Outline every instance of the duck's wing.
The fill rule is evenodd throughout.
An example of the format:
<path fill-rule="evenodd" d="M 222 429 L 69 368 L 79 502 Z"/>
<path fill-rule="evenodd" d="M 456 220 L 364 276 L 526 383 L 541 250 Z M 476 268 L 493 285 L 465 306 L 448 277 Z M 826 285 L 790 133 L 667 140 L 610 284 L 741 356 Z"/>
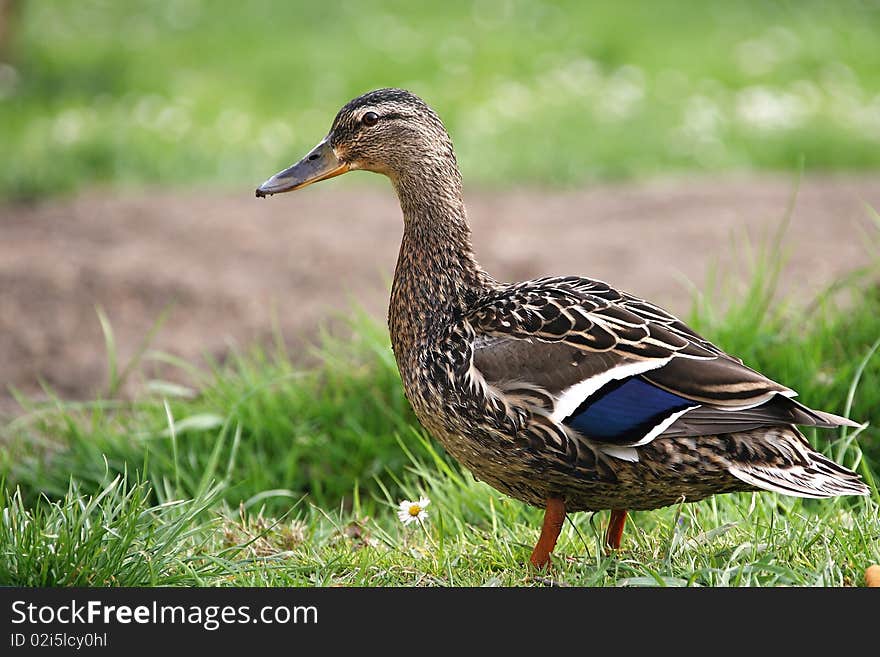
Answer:
<path fill-rule="evenodd" d="M 501 391 L 534 388 L 551 400 L 546 409 L 550 418 L 596 442 L 631 447 L 645 444 L 660 436 L 694 436 L 743 431 L 762 426 L 797 424 L 830 427 L 854 423 L 834 415 L 808 409 L 792 399 L 796 392 L 766 377 L 728 355 L 661 308 L 597 281 L 580 278 L 539 279 L 504 288 L 482 302 L 465 318 L 475 332 L 472 367 L 491 385 Z"/>

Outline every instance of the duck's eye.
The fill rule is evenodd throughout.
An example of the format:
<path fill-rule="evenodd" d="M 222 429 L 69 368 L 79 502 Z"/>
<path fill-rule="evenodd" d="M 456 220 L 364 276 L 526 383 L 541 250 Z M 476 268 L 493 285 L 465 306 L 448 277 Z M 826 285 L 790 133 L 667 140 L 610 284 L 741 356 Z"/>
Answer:
<path fill-rule="evenodd" d="M 374 112 L 367 112 L 362 118 L 362 122 L 364 125 L 369 127 L 374 126 L 378 123 L 379 119 L 379 115 Z"/>

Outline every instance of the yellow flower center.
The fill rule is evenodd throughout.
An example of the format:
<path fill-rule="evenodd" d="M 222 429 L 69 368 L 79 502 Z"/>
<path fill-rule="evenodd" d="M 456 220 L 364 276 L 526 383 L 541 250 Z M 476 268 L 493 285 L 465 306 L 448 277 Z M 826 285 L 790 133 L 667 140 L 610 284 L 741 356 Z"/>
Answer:
<path fill-rule="evenodd" d="M 409 515 L 414 516 L 414 517 L 419 515 L 421 511 L 421 507 L 417 504 L 412 504 L 409 508 L 408 513 L 409 511 Z"/>

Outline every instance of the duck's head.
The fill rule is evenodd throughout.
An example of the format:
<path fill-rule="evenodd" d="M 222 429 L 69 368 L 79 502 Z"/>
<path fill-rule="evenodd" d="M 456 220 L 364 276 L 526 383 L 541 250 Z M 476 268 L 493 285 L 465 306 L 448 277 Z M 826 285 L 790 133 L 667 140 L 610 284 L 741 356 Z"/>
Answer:
<path fill-rule="evenodd" d="M 359 169 L 382 173 L 394 180 L 419 171 L 425 172 L 436 171 L 438 164 L 455 169 L 455 159 L 450 138 L 437 114 L 420 98 L 405 90 L 389 88 L 369 92 L 350 101 L 338 113 L 328 134 L 308 154 L 295 164 L 271 177 L 256 189 L 256 197 L 262 197 L 295 190 L 313 183 Z"/>

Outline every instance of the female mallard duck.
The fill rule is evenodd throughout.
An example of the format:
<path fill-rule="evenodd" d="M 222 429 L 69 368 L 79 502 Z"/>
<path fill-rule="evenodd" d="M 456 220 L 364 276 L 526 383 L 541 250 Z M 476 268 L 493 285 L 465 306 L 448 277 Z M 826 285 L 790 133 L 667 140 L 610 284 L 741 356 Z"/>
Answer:
<path fill-rule="evenodd" d="M 258 198 L 289 191 L 359 168 L 387 175 L 395 187 L 403 213 L 404 231 L 392 288 L 389 315 L 391 341 L 407 397 L 421 423 L 474 475 L 509 496 L 545 509 L 543 528 L 530 560 L 537 568 L 547 566 L 567 511 L 612 510 L 605 541 L 609 547 L 618 549 L 628 509 L 653 509 L 681 501 L 694 502 L 716 493 L 762 490 L 809 498 L 868 494 L 859 476 L 815 451 L 794 425 L 825 427 L 859 426 L 843 417 L 807 408 L 793 399 L 796 392 L 759 374 L 706 340 L 665 310 L 602 282 L 581 277 L 545 278 L 511 284 L 496 282 L 475 260 L 452 142 L 437 114 L 415 95 L 400 89 L 380 89 L 356 98 L 340 109 L 327 136 L 299 162 L 270 178 L 255 191 Z"/>

